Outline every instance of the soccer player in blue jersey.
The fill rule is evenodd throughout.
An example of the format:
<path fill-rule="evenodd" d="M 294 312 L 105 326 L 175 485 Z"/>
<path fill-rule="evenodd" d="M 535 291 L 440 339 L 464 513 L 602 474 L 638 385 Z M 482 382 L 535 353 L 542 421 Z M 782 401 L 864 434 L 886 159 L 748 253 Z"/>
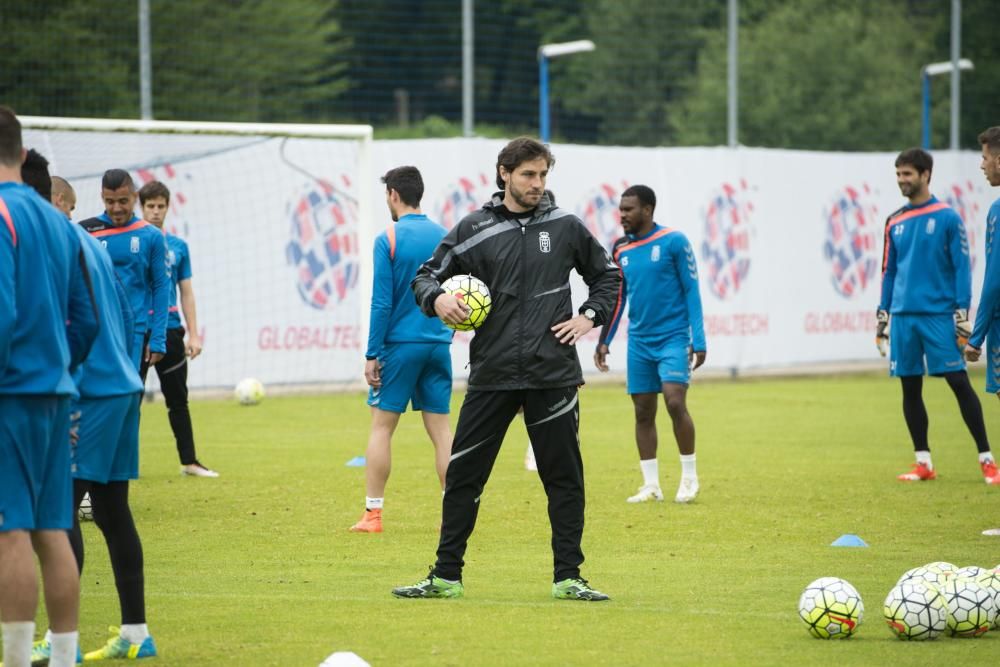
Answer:
<path fill-rule="evenodd" d="M 99 242 L 77 225 L 70 225 L 66 223 L 79 238 L 101 324 L 100 329 L 86 360 L 72 375 L 80 397 L 72 402 L 71 411 L 76 421 L 76 436 L 71 449 L 73 484 L 73 508 L 79 507 L 83 495 L 93 493 L 93 508 L 108 547 L 122 611 L 121 628 L 103 648 L 87 653 L 89 659 L 156 656 L 156 649 L 145 623 L 142 547 L 128 504 L 128 480 L 138 477 L 138 425 L 142 386 L 128 350 L 133 329 L 131 306 L 108 255 Z M 43 157 L 30 153 L 21 171 L 25 179 L 39 194 L 55 198 L 55 189 Z M 31 655 L 31 664 L 48 664 L 52 657 L 54 632 L 50 629 L 43 640 L 35 643 Z M 79 570 L 83 570 L 84 546 L 78 516 L 75 512 L 70 540 Z"/>
<path fill-rule="evenodd" d="M 50 666 L 66 667 L 77 662 L 79 578 L 66 532 L 72 524 L 70 461 L 70 400 L 78 394 L 70 373 L 85 359 L 98 332 L 99 322 L 78 236 L 60 213 L 21 181 L 21 164 L 25 157 L 19 121 L 10 109 L 0 106 L 0 618 L 5 665 L 23 667 L 30 664 L 39 586 L 33 552 L 39 556 L 48 615 L 54 634 Z"/>
<path fill-rule="evenodd" d="M 968 245 L 962 220 L 956 212 L 931 194 L 929 188 L 933 165 L 931 154 L 913 147 L 900 153 L 895 162 L 897 184 L 909 202 L 891 215 L 886 223 L 881 298 L 877 313 L 876 341 L 881 352 L 888 334 L 890 353 L 890 375 L 901 379 L 903 398 L 903 413 L 913 444 L 916 460 L 911 470 L 898 476 L 900 481 L 928 481 L 936 478 L 928 441 L 928 416 L 922 397 L 923 374 L 944 378 L 955 395 L 963 418 L 978 449 L 980 466 L 987 484 L 1000 484 L 1000 477 L 988 441 L 981 404 L 972 387 L 965 369 L 963 351 L 972 332 L 968 317 L 971 295 L 971 276 Z"/>
<path fill-rule="evenodd" d="M 627 390 L 633 401 L 636 424 L 635 431 L 643 482 L 637 493 L 626 500 L 631 503 L 663 500 L 658 471 L 656 418 L 658 399 L 661 392 L 672 422 L 681 462 L 682 474 L 675 501 L 683 504 L 694 500 L 699 490 L 695 449 L 695 426 L 685 403 L 691 372 L 703 364 L 707 353 L 696 261 L 690 243 L 681 231 L 654 223 L 656 200 L 654 191 L 645 185 L 635 185 L 625 189 L 620 198 L 621 222 L 626 235 L 615 241 L 612 254 L 623 273 L 623 284 L 610 319 L 604 327 L 594 357 L 595 364 L 602 373 L 608 371 L 607 356 L 627 303 L 629 318 L 627 362 Z"/>
<path fill-rule="evenodd" d="M 192 280 L 190 252 L 186 241 L 162 230 L 169 208 L 170 190 L 160 181 L 151 181 L 142 186 L 138 193 L 144 219 L 162 231 L 166 237 L 168 250 L 166 255 L 172 283 L 169 292 L 166 354 L 155 366 L 168 412 L 168 417 L 175 439 L 181 466 L 181 474 L 198 477 L 217 478 L 219 474 L 200 463 L 196 455 L 192 423 L 189 410 L 187 381 L 188 359 L 194 360 L 201 354 L 203 347 L 198 327 L 196 304 Z M 184 321 L 183 325 L 178 310 L 183 311 Z M 178 306 L 178 290 L 180 295 L 180 310 Z"/>
<path fill-rule="evenodd" d="M 137 195 L 134 183 L 128 172 L 120 169 L 112 169 L 105 172 L 102 179 L 102 197 L 105 207 L 105 214 L 79 222 L 83 228 L 98 239 L 107 250 L 114 264 L 117 275 L 125 287 L 132 306 L 135 330 L 133 334 L 135 340 L 130 347 L 135 365 L 144 381 L 149 365 L 158 363 L 166 351 L 166 333 L 171 282 L 166 257 L 166 240 L 161 230 L 135 215 Z"/>
<path fill-rule="evenodd" d="M 382 513 L 385 489 L 391 468 L 391 438 L 408 404 L 422 413 L 424 427 L 434 446 L 437 473 L 443 490 L 452 443 L 449 419 L 452 378 L 450 347 L 453 334 L 439 319 L 424 316 L 413 297 L 410 285 L 422 263 L 428 259 L 447 231 L 422 213 L 420 207 L 424 186 L 420 172 L 413 166 L 402 166 L 389 171 L 381 178 L 386 187 L 386 200 L 393 222 L 375 241 L 373 290 L 364 378 L 370 387 L 368 403 L 371 407 L 372 421 L 366 453 L 366 509 L 360 520 L 350 528 L 352 532 L 382 533 Z"/>
<path fill-rule="evenodd" d="M 987 349 L 987 376 L 986 391 L 995 394 L 1000 398 L 1000 239 L 996 238 L 1000 223 L 1000 198 L 991 205 L 987 216 L 985 273 L 975 325 L 966 348 L 966 358 L 970 361 L 979 361 L 984 343 Z M 993 187 L 1000 186 L 1000 125 L 983 131 L 978 138 L 982 148 L 982 158 L 981 167 L 988 182 Z"/>

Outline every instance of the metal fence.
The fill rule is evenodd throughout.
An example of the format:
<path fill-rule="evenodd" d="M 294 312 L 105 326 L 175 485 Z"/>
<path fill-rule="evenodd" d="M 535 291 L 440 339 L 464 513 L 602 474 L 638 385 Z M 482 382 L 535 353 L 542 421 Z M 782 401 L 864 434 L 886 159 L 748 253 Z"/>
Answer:
<path fill-rule="evenodd" d="M 932 145 L 974 147 L 976 131 L 996 123 L 1000 86 L 1000 40 L 995 40 L 994 0 L 493 0 L 254 0 L 219 2 L 193 0 L 4 0 L 0 29 L 12 37 L 0 58 L 0 101 L 30 115 L 138 118 L 144 110 L 158 119 L 275 122 L 334 122 L 374 124 L 378 137 L 538 134 L 540 119 L 540 46 L 589 39 L 595 48 L 547 60 L 549 116 L 552 140 L 577 143 L 641 145 L 746 145 L 833 150 L 879 150 L 922 142 L 923 109 L 930 109 L 928 140 Z M 954 56 L 970 62 L 954 92 L 948 74 L 923 79 L 926 65 L 951 61 Z M 148 77 L 142 77 L 140 39 L 143 8 L 148 8 Z M 954 98 L 959 126 L 949 121 Z"/>

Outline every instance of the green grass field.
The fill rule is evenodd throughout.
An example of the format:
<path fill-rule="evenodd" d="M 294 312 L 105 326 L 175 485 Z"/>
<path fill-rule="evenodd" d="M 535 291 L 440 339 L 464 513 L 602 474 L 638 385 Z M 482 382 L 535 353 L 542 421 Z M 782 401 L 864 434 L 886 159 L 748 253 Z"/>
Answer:
<path fill-rule="evenodd" d="M 633 441 L 631 403 L 620 386 L 589 386 L 582 392 L 581 429 L 588 489 L 584 576 L 614 599 L 606 604 L 551 600 L 551 556 L 544 496 L 537 476 L 522 469 L 526 438 L 521 422 L 515 420 L 482 501 L 479 523 L 470 543 L 465 574 L 466 597 L 458 600 L 396 600 L 389 589 L 421 579 L 434 559 L 441 505 L 430 450 L 417 417 L 406 415 L 397 433 L 383 535 L 357 535 L 346 531 L 363 509 L 363 469 L 344 464 L 364 451 L 369 420 L 360 393 L 311 397 L 273 397 L 250 409 L 228 401 L 200 401 L 192 404 L 200 456 L 224 475 L 219 480 L 181 479 L 163 403 L 144 405 L 142 478 L 133 485 L 132 503 L 145 548 L 148 623 L 160 650 L 159 665 L 316 665 L 335 650 L 354 651 L 374 665 L 571 665 L 988 664 L 996 659 L 1000 632 L 975 640 L 944 639 L 922 644 L 896 641 L 882 620 L 882 599 L 906 569 L 935 560 L 992 567 L 1000 563 L 1000 538 L 981 536 L 983 528 L 1000 527 L 1000 490 L 983 485 L 972 442 L 943 380 L 925 384 L 938 481 L 909 486 L 894 479 L 912 460 L 896 382 L 880 376 L 702 382 L 692 388 L 689 401 L 697 425 L 701 497 L 689 507 L 665 503 L 634 506 L 623 501 L 641 482 Z M 813 640 L 795 613 L 798 597 L 808 581 L 824 575 L 844 577 L 858 587 L 867 609 L 857 636 L 846 642 Z M 81 642 L 86 651 L 104 644 L 107 626 L 118 623 L 117 599 L 103 542 L 94 524 L 87 524 L 87 567 L 82 580 Z M 667 415 L 660 409 L 661 467 L 666 492 L 671 498 L 680 471 Z M 1000 404 L 981 393 L 989 432 L 1000 450 Z M 870 548 L 832 548 L 829 543 L 845 532 L 859 534 Z"/>

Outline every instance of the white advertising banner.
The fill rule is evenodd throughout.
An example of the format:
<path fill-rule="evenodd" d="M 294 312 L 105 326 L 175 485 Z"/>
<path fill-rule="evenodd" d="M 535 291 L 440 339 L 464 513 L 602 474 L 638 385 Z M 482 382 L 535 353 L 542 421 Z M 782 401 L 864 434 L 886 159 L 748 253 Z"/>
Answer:
<path fill-rule="evenodd" d="M 449 228 L 485 201 L 495 189 L 495 160 L 504 141 L 477 139 L 376 141 L 371 158 L 373 174 L 360 173 L 357 142 L 342 140 L 26 131 L 26 144 L 45 153 L 54 173 L 66 177 L 78 191 L 76 221 L 102 212 L 99 175 L 112 166 L 130 169 L 139 184 L 156 177 L 174 192 L 166 228 L 189 242 L 200 326 L 206 339 L 205 354 L 190 366 L 190 386 L 197 388 L 233 386 L 241 377 L 254 376 L 269 384 L 353 383 L 361 380 L 371 278 L 371 240 L 390 221 L 378 176 L 393 167 L 411 163 L 421 170 L 425 183 L 423 211 Z M 636 148 L 554 145 L 557 162 L 547 182 L 560 207 L 577 213 L 607 248 L 621 233 L 617 210 L 620 193 L 629 185 L 646 184 L 657 193 L 656 221 L 686 234 L 698 258 L 710 369 L 754 370 L 830 362 L 875 361 L 874 314 L 879 297 L 883 226 L 886 216 L 904 203 L 894 180 L 894 154 L 823 153 L 740 148 Z M 972 256 L 974 296 L 982 282 L 984 215 L 993 197 L 980 171 L 978 154 L 938 152 L 931 191 L 958 210 L 966 224 Z M 357 213 L 358 179 L 372 178 L 374 218 L 366 229 Z M 452 347 L 456 377 L 466 377 L 470 334 L 458 334 Z M 627 324 L 623 322 L 609 358 L 614 370 L 624 371 Z M 597 333 L 579 344 L 585 373 L 596 373 L 591 360 Z M 575 302 L 584 300 L 587 288 L 578 278 L 574 283 Z"/>

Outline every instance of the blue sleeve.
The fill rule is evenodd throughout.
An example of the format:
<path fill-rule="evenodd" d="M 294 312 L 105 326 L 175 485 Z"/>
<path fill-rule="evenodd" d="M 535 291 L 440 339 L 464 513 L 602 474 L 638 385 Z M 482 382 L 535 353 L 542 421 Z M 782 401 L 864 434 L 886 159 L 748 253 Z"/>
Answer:
<path fill-rule="evenodd" d="M 887 224 L 885 232 L 884 245 L 885 243 L 882 277 L 881 295 L 878 309 L 888 311 L 890 310 L 892 303 L 893 290 L 896 271 L 896 251 L 892 242 L 891 227 Z"/>
<path fill-rule="evenodd" d="M 623 270 L 621 273 L 621 282 L 616 300 L 613 306 L 610 319 L 604 327 L 601 336 L 600 342 L 610 347 L 613 339 L 622 320 L 627 302 L 627 286 Z"/>
<path fill-rule="evenodd" d="M 958 214 L 954 213 L 953 218 L 955 222 L 949 242 L 949 250 L 955 271 L 955 289 L 957 308 L 968 309 L 971 304 L 971 269 L 968 244 L 964 226 Z"/>
<path fill-rule="evenodd" d="M 132 344 L 135 338 L 133 334 L 135 326 L 134 314 L 129 300 L 128 293 L 118 277 L 117 273 L 112 271 L 111 276 L 112 276 L 124 326 L 124 335 L 128 348 L 128 353 L 130 357 L 133 355 Z"/>
<path fill-rule="evenodd" d="M 1000 240 L 994 237 L 991 243 L 987 244 L 987 251 L 984 280 L 973 331 L 968 343 L 973 347 L 981 348 L 985 340 L 994 315 L 1000 308 L 1000 249 Z M 995 227 L 998 223 L 994 220 L 992 224 L 995 233 Z"/>
<path fill-rule="evenodd" d="M 67 227 L 68 234 L 76 244 L 76 260 L 71 266 L 67 332 L 70 355 L 70 370 L 71 375 L 86 358 L 98 333 L 99 323 L 97 306 L 89 271 L 83 250 L 79 245 L 79 240 L 72 229 Z"/>
<path fill-rule="evenodd" d="M 169 270 L 166 260 L 166 236 L 150 226 L 159 238 L 152 239 L 150 255 L 150 269 L 152 281 L 152 321 L 149 348 L 150 352 L 166 353 L 166 330 L 168 318 L 169 300 L 169 292 L 172 287 Z"/>
<path fill-rule="evenodd" d="M 381 355 L 389 324 L 393 303 L 393 269 L 388 239 L 384 233 L 377 237 L 374 247 L 374 270 L 368 341 L 366 352 L 366 358 L 377 358 Z"/>
<path fill-rule="evenodd" d="M 0 376 L 2 376 L 8 363 L 14 327 L 17 315 L 16 310 L 15 283 L 16 269 L 16 249 L 14 243 L 14 238 L 6 223 L 0 220 Z"/>
<path fill-rule="evenodd" d="M 675 266 L 677 266 L 679 282 L 685 293 L 689 322 L 691 329 L 693 351 L 706 351 L 706 342 L 704 330 L 702 305 L 700 294 L 697 264 L 690 244 L 687 239 L 681 236 L 681 242 L 675 242 Z"/>
<path fill-rule="evenodd" d="M 178 283 L 184 280 L 190 279 L 192 275 L 190 253 L 187 243 L 182 240 L 180 244 L 183 250 L 180 262 L 173 268 L 176 273 L 176 282 Z"/>

